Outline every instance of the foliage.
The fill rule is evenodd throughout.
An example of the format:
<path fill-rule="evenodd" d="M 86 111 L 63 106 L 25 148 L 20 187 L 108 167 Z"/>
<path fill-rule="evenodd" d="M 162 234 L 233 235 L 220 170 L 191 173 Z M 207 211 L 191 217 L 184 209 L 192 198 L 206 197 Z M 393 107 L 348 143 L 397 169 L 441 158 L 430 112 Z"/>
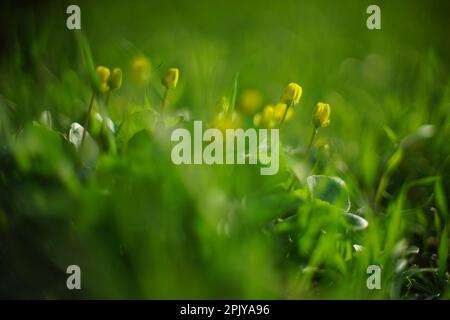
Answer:
<path fill-rule="evenodd" d="M 412 5 L 406 1 L 383 3 L 383 30 L 369 32 L 365 27 L 367 3 L 315 1 L 266 2 L 264 6 L 249 2 L 228 1 L 214 4 L 206 1 L 160 2 L 150 11 L 143 0 L 123 11 L 124 3 L 82 1 L 82 31 L 64 31 L 63 4 L 52 3 L 40 8 L 15 8 L 12 1 L 2 4 L 2 14 L 15 32 L 4 36 L 3 43 L 8 45 L 0 64 L 0 297 L 30 298 L 225 298 L 449 299 L 449 273 L 450 111 L 449 44 L 445 40 L 448 21 L 440 2 Z M 293 98 L 283 110 L 296 112 L 269 122 L 271 128 L 281 121 L 282 152 L 277 176 L 261 176 L 257 165 L 174 165 L 171 160 L 170 131 L 179 127 L 191 129 L 196 118 L 218 127 L 254 127 L 253 116 L 276 105 L 288 82 L 301 84 L 299 102 Z M 98 64 L 120 71 L 120 83 L 115 91 L 97 92 L 95 88 L 101 84 L 96 72 Z M 75 263 L 82 269 L 82 291 L 68 291 L 65 286 L 66 268 Z M 368 290 L 366 285 L 368 265 L 382 266 L 382 290 Z M 314 109 L 320 100 L 327 104 L 327 113 L 316 114 L 319 126 L 312 123 Z M 398 14 L 415 19 L 398 19 Z"/>

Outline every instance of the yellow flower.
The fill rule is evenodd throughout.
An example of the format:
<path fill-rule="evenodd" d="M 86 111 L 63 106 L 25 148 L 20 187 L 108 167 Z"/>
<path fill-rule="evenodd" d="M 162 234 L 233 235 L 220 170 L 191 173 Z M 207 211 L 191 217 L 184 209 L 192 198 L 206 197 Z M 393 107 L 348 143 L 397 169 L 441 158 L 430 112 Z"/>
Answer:
<path fill-rule="evenodd" d="M 241 95 L 239 100 L 239 104 L 240 110 L 241 110 L 246 114 L 251 115 L 255 113 L 261 106 L 262 102 L 262 96 L 259 91 L 251 89 L 249 89 L 244 91 Z"/>
<path fill-rule="evenodd" d="M 214 129 L 215 128 L 219 129 L 222 133 L 226 133 L 226 129 L 236 129 L 241 127 L 242 123 L 242 119 L 240 115 L 236 112 L 230 113 L 219 112 L 215 117 L 211 125 Z"/>
<path fill-rule="evenodd" d="M 109 79 L 109 85 L 111 90 L 120 89 L 120 88 L 122 84 L 122 70 L 119 68 L 114 68 Z"/>
<path fill-rule="evenodd" d="M 295 83 L 289 83 L 285 90 L 284 91 L 281 97 L 281 102 L 286 104 L 289 105 L 294 104 L 294 105 L 298 103 L 301 97 L 302 93 L 302 87 Z"/>
<path fill-rule="evenodd" d="M 100 92 L 107 92 L 110 88 L 108 82 L 111 74 L 109 68 L 108 68 L 104 66 L 98 66 L 96 70 L 97 74 L 99 78 L 99 88 L 98 88 Z"/>
<path fill-rule="evenodd" d="M 177 68 L 170 68 L 163 77 L 162 80 L 162 84 L 167 88 L 174 88 L 178 85 L 177 84 L 179 77 L 179 69 Z"/>
<path fill-rule="evenodd" d="M 330 121 L 330 115 L 331 111 L 330 109 L 330 105 L 325 103 L 319 102 L 314 110 L 312 122 L 316 128 L 321 127 L 326 127 L 329 125 Z"/>
<path fill-rule="evenodd" d="M 280 122 L 283 118 L 284 115 L 286 111 L 287 105 L 283 103 L 279 103 L 275 106 L 274 111 L 274 118 L 276 122 Z M 288 121 L 294 116 L 294 112 L 293 108 L 288 108 L 284 121 Z"/>
<path fill-rule="evenodd" d="M 132 60 L 131 65 L 131 73 L 133 81 L 139 85 L 143 85 L 144 84 L 149 80 L 151 72 L 151 64 L 149 60 L 145 57 L 143 56 L 137 56 Z"/>
<path fill-rule="evenodd" d="M 270 128 L 274 127 L 276 123 L 274 119 L 274 109 L 273 105 L 267 105 L 262 111 L 262 112 L 255 115 L 253 121 L 256 126 L 263 126 L 269 128 Z"/>

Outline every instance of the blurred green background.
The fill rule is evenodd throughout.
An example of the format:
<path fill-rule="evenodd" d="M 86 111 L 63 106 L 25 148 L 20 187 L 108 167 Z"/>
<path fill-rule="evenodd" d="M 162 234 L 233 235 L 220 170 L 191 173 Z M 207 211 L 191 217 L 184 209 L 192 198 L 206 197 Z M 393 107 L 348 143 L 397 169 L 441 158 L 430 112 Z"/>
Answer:
<path fill-rule="evenodd" d="M 0 6 L 0 38 L 2 46 L 0 73 L 0 296 L 11 298 L 161 298 L 388 299 L 449 298 L 448 221 L 450 133 L 450 45 L 448 39 L 450 3 L 443 1 L 377 1 L 381 9 L 381 30 L 368 30 L 366 25 L 368 1 L 76 1 L 81 9 L 81 31 L 66 30 L 67 2 L 4 1 Z M 169 116 L 186 115 L 178 125 L 190 128 L 193 118 L 210 123 L 220 110 L 218 103 L 222 96 L 242 112 L 242 97 L 248 89 L 257 90 L 262 98 L 260 106 L 277 103 L 288 82 L 300 83 L 304 93 L 293 118 L 280 131 L 284 149 L 280 171 L 275 177 L 260 176 L 257 166 L 174 166 L 170 159 L 170 130 L 158 134 L 153 121 L 161 107 L 162 86 L 159 80 L 170 66 L 180 68 L 180 83 L 169 95 Z M 88 59 L 96 66 L 120 67 L 124 71 L 123 88 L 112 93 L 108 107 L 100 96 L 93 107 L 109 114 L 119 133 L 96 137 L 91 141 L 100 150 L 86 158 L 66 140 L 72 121 L 82 123 L 92 94 Z M 321 129 L 310 158 L 305 151 L 312 131 L 311 115 L 318 100 L 331 104 L 331 126 Z M 151 64 L 151 79 L 144 88 L 133 84 L 130 64 L 138 56 L 145 56 Z M 342 222 L 341 200 L 349 195 L 351 211 L 369 223 L 365 230 Z M 73 263 L 82 269 L 82 291 L 66 290 L 66 268 Z M 368 290 L 366 267 L 373 264 L 382 266 L 382 290 Z M 314 198 L 306 177 L 321 175 L 328 187 L 323 197 Z M 52 114 L 52 127 L 36 124 L 46 109 Z M 252 126 L 252 115 L 242 114 L 244 128 Z M 336 186 L 328 176 L 339 176 L 347 187 Z M 356 252 L 354 245 L 363 245 L 364 251 Z M 130 129 L 124 138 L 122 126 Z"/>

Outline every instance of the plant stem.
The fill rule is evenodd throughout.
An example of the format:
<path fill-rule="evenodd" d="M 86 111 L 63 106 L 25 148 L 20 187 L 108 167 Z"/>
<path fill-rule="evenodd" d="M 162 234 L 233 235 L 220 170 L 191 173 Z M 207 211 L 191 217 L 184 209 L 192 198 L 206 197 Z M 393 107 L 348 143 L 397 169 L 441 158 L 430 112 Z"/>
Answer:
<path fill-rule="evenodd" d="M 86 114 L 84 121 L 83 133 L 81 143 L 81 147 L 83 146 L 85 139 L 90 116 L 92 109 L 95 96 L 95 91 L 93 91 L 90 101 L 87 113 Z"/>
<path fill-rule="evenodd" d="M 291 173 L 292 179 L 287 189 L 288 192 L 290 192 L 293 188 L 296 182 L 296 180 L 297 180 L 295 175 L 293 171 L 291 169 Z"/>
<path fill-rule="evenodd" d="M 308 146 L 306 154 L 308 158 L 314 141 L 318 131 L 318 127 L 314 127 L 312 135 Z"/>
<path fill-rule="evenodd" d="M 111 91 L 110 89 L 107 93 L 105 102 L 105 106 L 108 107 L 109 102 L 111 93 Z"/>
<path fill-rule="evenodd" d="M 104 131 L 105 123 L 104 116 L 102 116 L 101 128 L 100 129 L 99 136 L 102 137 Z"/>
<path fill-rule="evenodd" d="M 279 124 L 279 128 L 281 129 L 281 128 L 284 123 L 284 121 L 287 115 L 289 109 L 293 104 L 293 102 L 290 102 L 289 105 L 288 104 L 285 110 L 282 118 Z"/>
<path fill-rule="evenodd" d="M 162 103 L 162 109 L 161 114 L 164 114 L 165 112 L 166 107 L 167 103 L 167 99 L 169 88 L 168 90 L 167 86 L 164 92 Z"/>
<path fill-rule="evenodd" d="M 316 169 L 319 163 L 319 158 L 318 156 L 314 163 L 313 167 L 311 169 L 311 174 L 314 174 L 314 172 Z"/>
<path fill-rule="evenodd" d="M 105 120 L 109 104 L 111 94 L 111 90 L 108 90 L 108 91 L 106 95 L 104 109 L 101 111 L 103 111 L 101 115 L 102 119 L 100 131 L 99 136 L 102 137 L 104 131 L 105 125 Z"/>

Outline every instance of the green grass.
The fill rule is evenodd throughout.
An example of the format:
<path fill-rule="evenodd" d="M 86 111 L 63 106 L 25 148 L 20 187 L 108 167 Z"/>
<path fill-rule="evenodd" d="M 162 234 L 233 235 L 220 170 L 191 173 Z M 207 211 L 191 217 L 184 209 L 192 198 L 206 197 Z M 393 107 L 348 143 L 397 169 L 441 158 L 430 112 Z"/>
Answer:
<path fill-rule="evenodd" d="M 450 99 L 448 24 L 448 4 L 437 1 L 413 5 L 406 1 L 382 2 L 382 30 L 370 32 L 365 26 L 367 1 L 303 1 L 261 2 L 225 1 L 212 4 L 207 1 L 134 2 L 130 4 L 109 1 L 81 2 L 82 32 L 65 30 L 64 4 L 17 8 L 10 2 L 2 3 L 2 39 L 7 48 L 0 59 L 0 296 L 23 298 L 116 298 L 433 299 L 450 299 L 449 281 Z M 277 103 L 286 84 L 297 81 L 304 89 L 293 118 L 281 128 L 282 148 L 280 171 L 276 176 L 260 176 L 258 166 L 172 165 L 171 154 L 170 132 L 175 127 L 192 128 L 193 119 L 211 123 L 225 101 L 229 101 L 229 112 L 240 110 L 240 97 L 247 88 L 260 91 L 264 105 Z M 96 97 L 93 110 L 110 117 L 118 130 L 113 134 L 92 117 L 88 131 L 93 135 L 79 151 L 67 139 L 72 122 L 82 123 L 91 98 L 96 65 L 123 68 L 123 87 L 112 92 L 107 106 L 105 93 Z M 311 116 L 318 100 L 331 104 L 331 126 L 320 129 L 310 155 L 306 152 L 312 129 Z M 163 90 L 160 79 L 170 66 L 181 69 L 178 87 L 170 91 L 164 127 L 158 122 Z M 144 88 L 133 84 L 129 63 L 138 55 L 145 55 L 152 63 L 151 79 Z M 81 266 L 83 291 L 66 290 L 66 267 L 72 264 Z M 381 265 L 381 290 L 367 290 L 368 265 Z M 45 109 L 51 113 L 52 125 L 39 119 Z M 253 127 L 251 116 L 242 115 L 242 127 Z M 354 249 L 354 244 L 364 247 L 360 253 Z"/>

